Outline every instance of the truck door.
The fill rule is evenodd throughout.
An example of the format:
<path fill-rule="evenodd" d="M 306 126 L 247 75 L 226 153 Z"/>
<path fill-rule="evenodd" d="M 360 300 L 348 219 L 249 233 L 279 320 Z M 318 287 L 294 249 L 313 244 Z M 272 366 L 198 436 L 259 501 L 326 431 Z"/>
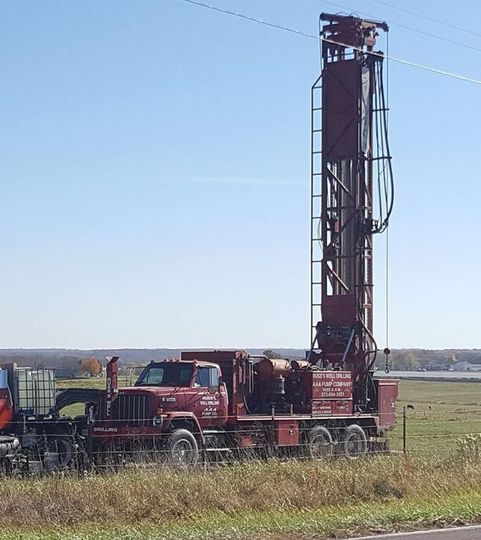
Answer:
<path fill-rule="evenodd" d="M 196 391 L 195 398 L 193 405 L 193 411 L 198 419 L 201 426 L 216 426 L 224 424 L 227 420 L 228 397 L 225 384 L 220 382 L 220 368 L 212 366 L 199 366 L 195 375 L 193 385 Z"/>

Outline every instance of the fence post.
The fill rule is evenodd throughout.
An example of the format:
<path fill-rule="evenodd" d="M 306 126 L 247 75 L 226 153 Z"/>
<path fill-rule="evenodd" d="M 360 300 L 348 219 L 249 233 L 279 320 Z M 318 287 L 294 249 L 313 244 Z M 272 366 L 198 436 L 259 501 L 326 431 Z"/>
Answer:
<path fill-rule="evenodd" d="M 407 429 L 407 410 L 413 410 L 415 406 L 411 405 L 404 405 L 403 408 L 403 454 L 406 456 L 408 452 Z"/>

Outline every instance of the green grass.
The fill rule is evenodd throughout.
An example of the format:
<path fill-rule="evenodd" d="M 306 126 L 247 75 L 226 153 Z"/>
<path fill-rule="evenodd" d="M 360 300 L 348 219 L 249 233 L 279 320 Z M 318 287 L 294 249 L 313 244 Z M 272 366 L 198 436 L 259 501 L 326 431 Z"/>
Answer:
<path fill-rule="evenodd" d="M 307 540 L 337 538 L 367 534 L 427 528 L 431 528 L 477 523 L 481 518 L 481 492 L 468 492 L 451 496 L 443 500 L 437 499 L 426 501 L 421 500 L 408 502 L 399 501 L 371 504 L 360 504 L 341 508 L 331 507 L 310 511 L 299 511 L 286 514 L 282 511 L 259 513 L 239 513 L 234 516 L 206 513 L 189 522 L 179 525 L 122 525 L 83 525 L 75 529 L 64 527 L 24 530 L 18 529 L 6 529 L 0 533 L 0 540 L 62 540 L 66 538 L 73 540 L 109 540 L 113 538 L 120 540 L 172 540 L 223 539 L 227 540 L 242 539 L 260 540 L 266 538 L 274 540 Z"/>
<path fill-rule="evenodd" d="M 65 379 L 57 379 L 57 386 L 59 389 L 72 387 L 77 388 L 105 388 L 106 381 L 105 377 L 95 377 L 91 378 Z M 125 386 L 125 383 L 129 380 L 124 376 L 119 376 L 119 386 Z"/>
<path fill-rule="evenodd" d="M 405 405 L 413 405 L 415 409 L 407 411 L 408 448 L 411 453 L 428 455 L 433 454 L 446 454 L 456 447 L 458 439 L 469 433 L 481 433 L 481 384 L 477 383 L 456 382 L 408 381 L 400 381 L 400 390 L 397 405 L 397 425 L 391 436 L 392 448 L 400 450 L 402 446 L 402 410 Z"/>

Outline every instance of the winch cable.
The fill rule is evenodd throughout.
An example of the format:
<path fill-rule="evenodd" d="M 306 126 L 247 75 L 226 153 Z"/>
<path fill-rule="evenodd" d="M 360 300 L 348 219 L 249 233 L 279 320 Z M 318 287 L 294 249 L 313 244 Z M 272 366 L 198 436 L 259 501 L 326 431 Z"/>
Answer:
<path fill-rule="evenodd" d="M 390 351 L 389 346 L 389 278 L 389 265 L 390 261 L 389 256 L 390 255 L 389 248 L 389 227 L 386 232 L 385 241 L 385 350 L 385 362 L 384 371 L 389 374 L 390 368 L 389 355 Z M 389 54 L 389 33 L 387 34 L 386 47 L 387 58 L 386 65 L 386 103 L 387 107 L 386 122 L 387 129 L 389 126 Z"/>

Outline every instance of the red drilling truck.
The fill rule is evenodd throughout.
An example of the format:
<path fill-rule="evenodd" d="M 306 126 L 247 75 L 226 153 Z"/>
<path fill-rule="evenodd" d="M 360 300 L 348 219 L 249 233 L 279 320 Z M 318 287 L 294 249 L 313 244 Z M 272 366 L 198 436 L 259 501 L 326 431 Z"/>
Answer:
<path fill-rule="evenodd" d="M 373 236 L 387 229 L 393 206 L 393 180 L 387 132 L 387 109 L 384 88 L 383 53 L 373 50 L 380 30 L 389 31 L 386 23 L 339 15 L 321 14 L 322 70 L 311 91 L 311 347 L 304 360 L 296 361 L 253 357 L 242 351 L 212 351 L 184 352 L 178 361 L 153 362 L 147 366 L 134 387 L 112 392 L 87 430 L 93 451 L 103 454 L 108 447 L 131 447 L 133 439 L 159 438 L 161 447 L 173 461 L 196 461 L 200 453 L 253 450 L 267 453 L 299 450 L 317 457 L 339 452 L 357 455 L 385 447 L 387 433 L 394 425 L 397 382 L 373 377 L 378 348 L 373 333 Z M 112 374 L 108 379 L 115 380 L 116 364 L 108 364 Z"/>
<path fill-rule="evenodd" d="M 148 363 L 133 387 L 117 389 L 113 385 L 111 394 L 102 394 L 98 409 L 84 430 L 91 455 L 99 461 L 111 459 L 112 455 L 128 456 L 140 451 L 157 451 L 169 461 L 186 465 L 196 463 L 201 457 L 233 455 L 236 459 L 247 451 L 263 456 L 283 454 L 287 449 L 292 453 L 319 458 L 339 453 L 349 456 L 357 456 L 386 449 L 386 435 L 395 423 L 394 407 L 397 394 L 397 381 L 382 379 L 374 380 L 370 392 L 371 412 L 357 411 L 353 399 L 353 379 L 350 371 L 318 368 L 306 361 L 293 361 L 255 356 L 236 350 L 183 352 L 180 359 Z M 108 381 L 117 379 L 117 362 L 108 364 Z"/>

